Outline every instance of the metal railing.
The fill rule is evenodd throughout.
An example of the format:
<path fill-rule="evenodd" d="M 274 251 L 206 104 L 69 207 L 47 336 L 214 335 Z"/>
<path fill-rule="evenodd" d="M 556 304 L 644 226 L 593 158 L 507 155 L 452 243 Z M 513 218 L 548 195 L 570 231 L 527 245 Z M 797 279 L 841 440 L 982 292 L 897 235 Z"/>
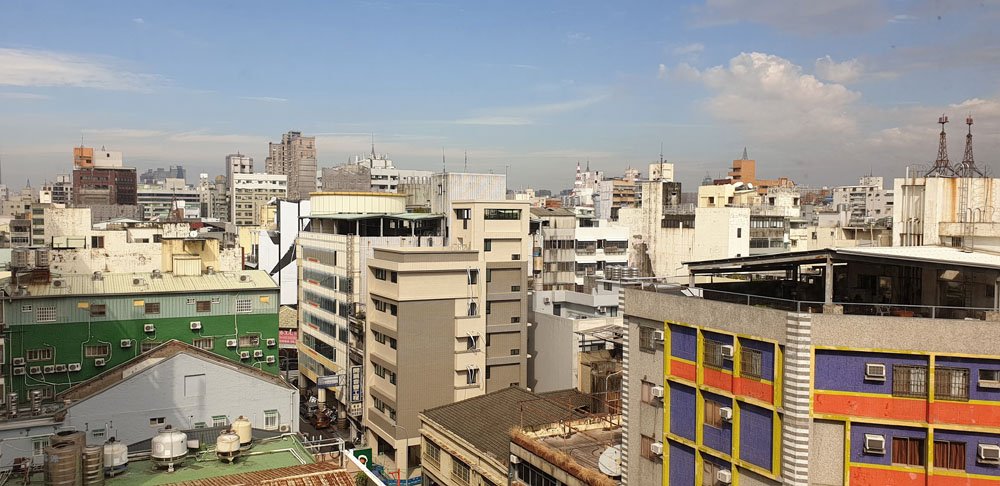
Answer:
<path fill-rule="evenodd" d="M 844 315 L 859 315 L 893 317 L 918 317 L 936 319 L 965 320 L 985 320 L 988 312 L 1000 310 L 996 308 L 894 304 L 887 304 L 852 302 L 833 302 L 833 306 L 840 306 Z M 704 299 L 743 305 L 769 308 L 791 312 L 812 313 L 824 313 L 824 303 L 819 301 L 798 300 L 742 293 L 731 292 L 699 287 L 697 290 Z M 675 284 L 644 285 L 643 290 L 651 290 L 655 292 L 678 292 L 689 287 Z"/>

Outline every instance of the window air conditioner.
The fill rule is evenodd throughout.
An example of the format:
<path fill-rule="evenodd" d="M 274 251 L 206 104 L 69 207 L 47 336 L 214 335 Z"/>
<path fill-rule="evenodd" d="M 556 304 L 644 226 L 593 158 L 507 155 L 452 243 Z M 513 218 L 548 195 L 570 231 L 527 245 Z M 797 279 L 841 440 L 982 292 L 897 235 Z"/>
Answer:
<path fill-rule="evenodd" d="M 876 434 L 864 434 L 864 452 L 868 454 L 885 454 L 885 440 L 884 436 Z"/>
<path fill-rule="evenodd" d="M 652 397 L 662 399 L 664 396 L 664 387 L 660 386 L 653 386 L 651 390 L 651 393 Z"/>
<path fill-rule="evenodd" d="M 730 359 L 734 357 L 734 349 L 733 345 L 721 345 L 720 349 L 722 357 L 726 359 Z"/>
<path fill-rule="evenodd" d="M 865 379 L 875 381 L 886 381 L 886 368 L 885 364 L 879 363 L 865 363 Z"/>

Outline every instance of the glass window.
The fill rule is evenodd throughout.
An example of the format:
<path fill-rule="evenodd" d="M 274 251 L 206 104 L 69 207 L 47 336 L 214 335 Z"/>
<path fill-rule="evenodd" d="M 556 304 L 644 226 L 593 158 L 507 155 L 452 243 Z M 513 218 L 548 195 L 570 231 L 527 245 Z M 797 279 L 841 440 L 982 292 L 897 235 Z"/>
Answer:
<path fill-rule="evenodd" d="M 106 304 L 90 304 L 90 313 L 91 317 L 106 316 Z"/>
<path fill-rule="evenodd" d="M 160 302 L 146 302 L 144 305 L 144 310 L 145 314 L 160 314 Z"/>
<path fill-rule="evenodd" d="M 935 369 L 935 398 L 942 400 L 959 401 L 968 401 L 969 397 L 969 382 L 970 370 L 965 368 L 939 367 Z"/>
<path fill-rule="evenodd" d="M 56 307 L 52 305 L 40 305 L 35 308 L 35 320 L 40 323 L 45 322 L 54 322 L 57 320 L 57 316 Z"/>
<path fill-rule="evenodd" d="M 892 396 L 923 398 L 927 396 L 927 386 L 928 378 L 926 366 L 893 365 L 893 373 Z"/>
<path fill-rule="evenodd" d="M 277 410 L 264 410 L 264 428 L 267 430 L 273 430 L 278 428 L 278 420 L 279 416 Z"/>
<path fill-rule="evenodd" d="M 939 468 L 961 470 L 965 470 L 966 456 L 966 444 L 962 442 L 934 441 L 934 467 Z"/>
<path fill-rule="evenodd" d="M 724 368 L 724 359 L 722 353 L 722 349 L 723 343 L 708 338 L 704 339 L 703 350 L 704 354 L 703 359 L 706 366 L 717 368 Z"/>
<path fill-rule="evenodd" d="M 85 345 L 84 349 L 86 358 L 107 357 L 110 353 L 110 344 L 98 344 L 96 345 Z"/>
<path fill-rule="evenodd" d="M 423 457 L 428 460 L 435 465 L 439 467 L 440 461 L 440 457 L 441 449 L 437 444 L 430 440 L 425 437 L 424 440 Z"/>
<path fill-rule="evenodd" d="M 740 372 L 741 376 L 756 379 L 762 379 L 762 352 L 758 350 L 744 347 L 741 350 L 741 368 Z"/>
<path fill-rule="evenodd" d="M 922 466 L 924 465 L 924 440 L 919 438 L 893 437 L 892 441 L 891 462 L 895 464 Z"/>
<path fill-rule="evenodd" d="M 211 312 L 211 301 L 201 300 L 196 302 L 196 312 Z"/>
<path fill-rule="evenodd" d="M 468 464 L 465 463 L 452 455 L 452 478 L 467 484 L 470 482 L 471 470 Z"/>
<path fill-rule="evenodd" d="M 722 416 L 720 411 L 723 406 L 717 402 L 706 399 L 704 402 L 704 424 L 716 428 L 721 428 L 723 424 Z"/>
<path fill-rule="evenodd" d="M 214 350 L 214 337 L 208 337 L 206 338 L 200 338 L 194 339 L 192 344 L 196 347 L 207 350 Z"/>
<path fill-rule="evenodd" d="M 247 298 L 243 299 L 236 299 L 236 313 L 252 313 L 252 299 Z"/>

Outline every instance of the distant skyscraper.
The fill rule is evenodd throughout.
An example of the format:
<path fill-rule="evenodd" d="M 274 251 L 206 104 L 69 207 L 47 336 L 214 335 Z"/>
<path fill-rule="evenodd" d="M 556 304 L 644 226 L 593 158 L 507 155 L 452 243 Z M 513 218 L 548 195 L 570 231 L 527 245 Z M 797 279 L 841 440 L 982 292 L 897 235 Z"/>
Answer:
<path fill-rule="evenodd" d="M 226 177 L 227 184 L 232 185 L 233 174 L 253 174 L 253 158 L 249 156 L 238 153 L 234 154 L 230 154 L 226 156 L 225 168 L 223 173 Z"/>
<path fill-rule="evenodd" d="M 143 173 L 139 177 L 139 181 L 141 184 L 160 185 L 164 184 L 167 179 L 177 179 L 186 180 L 186 170 L 181 166 L 169 166 L 168 170 L 163 168 L 150 169 Z"/>
<path fill-rule="evenodd" d="M 288 175 L 288 199 L 294 201 L 308 199 L 310 193 L 316 191 L 317 181 L 317 167 L 315 137 L 303 137 L 301 132 L 291 131 L 282 135 L 281 143 L 269 143 L 269 155 L 265 162 L 265 169 L 268 174 Z"/>
<path fill-rule="evenodd" d="M 137 181 L 135 168 L 129 168 L 123 167 L 123 157 L 121 152 L 114 152 L 86 147 L 75 147 L 74 152 L 74 166 L 72 186 L 72 198 L 74 205 L 80 206 L 101 205 L 129 205 L 133 206 L 137 204 Z"/>

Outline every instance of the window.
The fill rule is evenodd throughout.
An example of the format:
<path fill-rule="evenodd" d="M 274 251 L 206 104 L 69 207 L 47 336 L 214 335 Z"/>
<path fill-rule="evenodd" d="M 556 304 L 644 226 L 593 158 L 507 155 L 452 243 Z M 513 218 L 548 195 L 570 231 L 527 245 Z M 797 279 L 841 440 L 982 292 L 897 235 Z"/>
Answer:
<path fill-rule="evenodd" d="M 146 302 L 144 305 L 144 310 L 145 314 L 160 314 L 160 302 Z"/>
<path fill-rule="evenodd" d="M 969 369 L 962 368 L 939 367 L 935 369 L 935 389 L 934 394 L 936 399 L 955 401 L 968 401 L 969 397 Z"/>
<path fill-rule="evenodd" d="M 1000 388 L 1000 370 L 992 369 L 979 369 L 978 386 L 985 388 Z"/>
<path fill-rule="evenodd" d="M 251 334 L 247 334 L 239 337 L 239 347 L 258 347 L 260 343 L 260 334 L 256 333 Z"/>
<path fill-rule="evenodd" d="M 521 288 L 518 284 L 517 286 L 512 286 L 511 288 L 511 292 L 520 292 Z"/>
<path fill-rule="evenodd" d="M 891 462 L 895 464 L 922 466 L 924 465 L 924 440 L 917 438 L 893 437 L 892 441 Z"/>
<path fill-rule="evenodd" d="M 21 307 L 21 311 L 25 313 L 29 313 L 32 312 L 33 308 L 32 305 L 28 304 L 23 304 Z"/>
<path fill-rule="evenodd" d="M 264 410 L 264 426 L 265 430 L 274 430 L 278 428 L 278 420 L 279 416 L 277 410 Z"/>
<path fill-rule="evenodd" d="M 44 456 L 44 449 L 49 446 L 49 440 L 48 436 L 43 438 L 32 438 L 32 451 L 34 456 Z"/>
<path fill-rule="evenodd" d="M 149 419 L 149 426 L 154 427 L 156 427 L 165 423 L 165 417 L 154 417 Z"/>
<path fill-rule="evenodd" d="M 470 475 L 471 471 L 469 465 L 460 460 L 452 455 L 452 478 L 467 484 L 470 482 Z"/>
<path fill-rule="evenodd" d="M 520 260 L 520 254 L 512 254 L 511 256 L 511 260 L 513 261 Z"/>
<path fill-rule="evenodd" d="M 510 355 L 512 356 L 516 356 L 520 355 L 520 351 L 519 348 L 512 348 L 510 351 Z"/>
<path fill-rule="evenodd" d="M 475 385 L 478 381 L 479 369 L 471 366 L 466 370 L 466 380 L 468 385 Z"/>
<path fill-rule="evenodd" d="M 492 307 L 492 302 L 488 301 L 487 300 L 485 307 L 485 314 L 490 316 Z"/>
<path fill-rule="evenodd" d="M 488 252 L 492 250 L 492 240 L 490 239 L 484 239 L 484 251 Z"/>
<path fill-rule="evenodd" d="M 55 322 L 57 318 L 56 306 L 44 305 L 46 306 L 40 305 L 35 308 L 35 321 L 39 323 L 46 322 Z"/>
<path fill-rule="evenodd" d="M 478 283 L 478 270 L 468 270 L 467 275 L 468 284 L 470 285 L 474 285 Z"/>
<path fill-rule="evenodd" d="M 196 302 L 196 312 L 211 312 L 211 301 L 206 301 L 200 300 Z"/>
<path fill-rule="evenodd" d="M 104 237 L 102 236 L 92 236 L 91 239 L 91 248 L 104 248 Z"/>
<path fill-rule="evenodd" d="M 398 273 L 395 271 L 391 271 L 390 274 L 390 282 L 395 283 L 399 282 L 398 281 Z"/>
<path fill-rule="evenodd" d="M 198 338 L 193 340 L 192 344 L 196 347 L 206 350 L 214 350 L 214 338 L 209 337 L 207 338 Z"/>
<path fill-rule="evenodd" d="M 207 428 L 207 426 L 206 422 L 195 422 L 194 424 L 194 428 L 196 429 Z"/>
<path fill-rule="evenodd" d="M 373 299 L 372 298 L 375 309 L 381 312 L 386 312 L 387 307 L 387 303 L 384 301 L 377 299 Z"/>
<path fill-rule="evenodd" d="M 468 307 L 467 315 L 470 317 L 474 317 L 478 315 L 478 311 L 476 302 L 469 302 Z"/>
<path fill-rule="evenodd" d="M 389 313 L 393 316 L 397 316 L 398 312 L 398 308 L 396 304 L 388 304 Z"/>
<path fill-rule="evenodd" d="M 142 341 L 140 348 L 141 352 L 144 353 L 150 351 L 158 346 L 163 343 L 156 341 Z"/>
<path fill-rule="evenodd" d="M 479 336 L 477 335 L 469 335 L 467 339 L 467 350 L 476 350 L 478 347 L 478 340 Z"/>
<path fill-rule="evenodd" d="M 513 323 L 519 323 L 520 321 L 520 317 L 516 316 L 514 316 L 510 318 L 510 322 Z"/>
<path fill-rule="evenodd" d="M 95 345 L 84 345 L 84 356 L 87 358 L 92 358 L 105 357 L 110 354 L 110 344 L 99 344 Z"/>
<path fill-rule="evenodd" d="M 90 304 L 90 313 L 91 317 L 95 317 L 106 316 L 106 304 Z"/>
<path fill-rule="evenodd" d="M 492 282 L 492 270 L 490 269 L 486 269 L 486 282 Z"/>
<path fill-rule="evenodd" d="M 708 366 L 716 368 L 724 368 L 724 359 L 722 353 L 722 349 L 723 343 L 710 339 L 704 339 L 703 349 L 704 355 L 703 357 L 705 366 Z"/>
<path fill-rule="evenodd" d="M 948 469 L 965 470 L 966 452 L 966 444 L 962 442 L 934 441 L 934 467 Z"/>
<path fill-rule="evenodd" d="M 893 365 L 893 377 L 892 392 L 893 396 L 922 398 L 927 396 L 927 383 L 928 379 L 926 366 L 920 366 Z"/>
<path fill-rule="evenodd" d="M 386 280 L 387 276 L 387 272 L 385 269 L 379 268 L 373 268 L 374 277 L 379 280 Z"/>
<path fill-rule="evenodd" d="M 723 422 L 720 410 L 722 405 L 711 400 L 706 399 L 704 402 L 704 424 L 716 428 L 722 428 Z"/>
<path fill-rule="evenodd" d="M 237 299 L 235 307 L 236 307 L 236 313 L 252 313 L 252 299 L 246 298 L 248 299 Z"/>
<path fill-rule="evenodd" d="M 52 360 L 54 355 L 54 349 L 51 347 L 45 347 L 47 348 L 33 349 L 29 349 L 26 353 L 26 359 L 28 362 L 47 361 Z"/>
<path fill-rule="evenodd" d="M 641 439 L 640 446 L 641 456 L 646 459 L 653 460 L 657 459 L 660 457 L 653 453 L 651 449 L 652 444 L 656 442 L 654 438 L 649 436 L 644 435 L 640 435 Z"/>
<path fill-rule="evenodd" d="M 742 228 L 737 228 L 737 232 L 736 236 L 737 238 L 741 238 L 742 236 Z"/>
<path fill-rule="evenodd" d="M 441 450 L 439 446 L 435 443 L 425 437 L 424 440 L 423 457 L 437 467 L 440 467 L 440 456 Z"/>
<path fill-rule="evenodd" d="M 228 420 L 227 416 L 222 415 L 212 416 L 212 421 L 213 427 L 223 427 L 228 425 Z"/>
<path fill-rule="evenodd" d="M 760 380 L 762 377 L 762 352 L 758 350 L 744 347 L 740 350 L 741 356 L 741 367 L 740 374 L 744 377 Z"/>
<path fill-rule="evenodd" d="M 484 214 L 484 219 L 489 220 L 520 220 L 521 209 L 485 209 Z"/>
<path fill-rule="evenodd" d="M 654 328 L 640 326 L 640 350 L 645 352 L 652 353 L 656 351 L 654 343 Z"/>

